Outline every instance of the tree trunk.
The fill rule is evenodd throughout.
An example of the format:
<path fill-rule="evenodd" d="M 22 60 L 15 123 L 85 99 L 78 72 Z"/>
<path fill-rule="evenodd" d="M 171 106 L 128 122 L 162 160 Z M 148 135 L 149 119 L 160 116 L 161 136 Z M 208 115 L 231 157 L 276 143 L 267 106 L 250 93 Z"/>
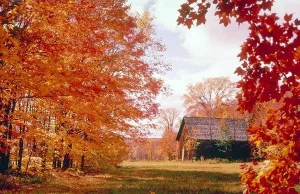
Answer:
<path fill-rule="evenodd" d="M 0 153 L 0 160 L 1 158 L 0 163 L 0 172 L 1 174 L 5 174 L 7 172 L 9 164 L 9 153 Z"/>
<path fill-rule="evenodd" d="M 23 140 L 24 139 L 20 138 L 19 143 L 19 152 L 18 156 L 19 154 L 18 166 L 18 170 L 21 171 L 22 160 L 23 148 Z"/>
<path fill-rule="evenodd" d="M 55 168 L 56 170 L 57 164 L 57 162 L 55 157 L 53 155 L 52 165 L 54 170 Z"/>
<path fill-rule="evenodd" d="M 71 164 L 71 162 L 70 158 L 69 153 L 66 153 L 63 160 L 63 167 L 62 165 L 63 170 L 65 170 L 69 168 Z"/>
<path fill-rule="evenodd" d="M 53 168 L 55 169 L 60 166 L 58 165 L 59 159 L 58 150 L 56 148 L 54 149 L 53 158 Z"/>
<path fill-rule="evenodd" d="M 86 156 L 82 155 L 81 160 L 81 165 L 80 166 L 82 171 L 84 169 L 85 157 Z"/>
<path fill-rule="evenodd" d="M 25 172 L 27 172 L 31 158 L 33 151 L 31 150 L 28 161 L 27 163 Z"/>
<path fill-rule="evenodd" d="M 41 152 L 42 162 L 42 168 L 45 172 L 46 168 L 46 160 L 47 156 L 46 158 L 48 150 L 48 145 L 45 143 L 44 142 L 41 146 L 42 150 Z"/>
<path fill-rule="evenodd" d="M 4 132 L 3 139 L 4 142 L 1 142 L 1 146 L 0 147 L 5 150 L 5 152 L 1 151 L 0 152 L 0 160 L 1 158 L 0 165 L 0 172 L 4 175 L 9 168 L 10 156 L 10 147 L 7 147 L 7 145 L 5 145 L 5 141 L 12 138 L 12 124 L 9 122 L 10 114 L 13 113 L 16 105 L 16 101 L 12 99 L 11 98 L 8 102 L 8 104 L 0 104 L 0 108 L 4 110 L 3 113 L 4 113 L 3 120 L 0 124 L 1 125 L 2 125 L 6 128 L 6 132 Z"/>

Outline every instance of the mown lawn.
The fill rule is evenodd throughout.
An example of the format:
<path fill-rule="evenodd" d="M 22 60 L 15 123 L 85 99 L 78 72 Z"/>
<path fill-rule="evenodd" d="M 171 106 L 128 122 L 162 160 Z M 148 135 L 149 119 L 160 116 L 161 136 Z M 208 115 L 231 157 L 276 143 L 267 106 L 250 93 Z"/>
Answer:
<path fill-rule="evenodd" d="M 18 190 L 12 191 L 4 191 L 7 193 L 11 193 L 15 192 L 20 193 L 110 193 L 147 194 L 154 193 L 159 194 L 170 193 L 174 194 L 178 193 L 216 193 L 226 193 L 230 194 L 237 193 L 241 193 L 243 189 L 238 174 L 240 170 L 240 164 L 236 163 L 220 164 L 221 163 L 189 162 L 124 162 L 121 167 L 113 170 L 108 170 L 82 175 L 78 175 L 75 171 L 57 172 L 50 173 L 46 181 L 33 184 L 22 185 Z"/>

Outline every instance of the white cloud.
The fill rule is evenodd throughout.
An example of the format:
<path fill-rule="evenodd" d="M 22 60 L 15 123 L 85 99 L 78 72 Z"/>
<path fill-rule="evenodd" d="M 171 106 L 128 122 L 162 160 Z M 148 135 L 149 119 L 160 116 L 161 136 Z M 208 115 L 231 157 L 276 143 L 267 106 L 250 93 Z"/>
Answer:
<path fill-rule="evenodd" d="M 181 0 L 168 0 L 162 1 L 156 0 L 150 9 L 151 12 L 156 18 L 154 22 L 159 32 L 165 31 L 169 32 L 169 36 L 178 36 L 180 42 L 172 44 L 173 43 L 168 42 L 167 49 L 176 51 L 184 50 L 188 54 L 188 58 L 178 51 L 176 56 L 167 56 L 167 60 L 171 63 L 173 68 L 172 72 L 168 73 L 166 79 L 166 83 L 170 86 L 174 94 L 166 99 L 162 98 L 158 99 L 164 108 L 170 107 L 170 105 L 183 111 L 183 102 L 182 97 L 186 91 L 186 86 L 191 83 L 195 83 L 201 81 L 206 78 L 211 77 L 230 76 L 233 81 L 237 81 L 237 77 L 233 73 L 239 62 L 237 55 L 241 45 L 247 34 L 247 30 L 245 26 L 239 27 L 236 25 L 225 28 L 218 24 L 217 18 L 210 13 L 207 24 L 188 30 L 186 27 L 178 26 L 176 20 L 179 15 L 177 11 L 183 1 Z M 160 33 L 163 37 L 166 33 Z M 168 35 L 166 38 L 169 39 Z"/>
<path fill-rule="evenodd" d="M 179 12 L 177 11 L 180 7 L 180 5 L 186 1 L 182 0 L 156 0 L 152 5 L 150 8 L 150 12 L 154 15 L 156 19 L 155 19 L 154 23 L 161 28 L 163 28 L 172 32 L 178 31 L 181 27 L 182 30 L 182 27 L 177 26 L 177 22 L 176 22 L 178 15 L 179 17 Z"/>
<path fill-rule="evenodd" d="M 137 7 L 136 9 L 148 9 L 155 17 L 154 24 L 158 37 L 166 40 L 166 47 L 169 50 L 166 55 L 166 60 L 172 64 L 173 68 L 172 72 L 168 73 L 165 79 L 166 83 L 170 86 L 173 91 L 173 95 L 167 98 L 160 97 L 159 100 L 163 108 L 174 107 L 183 110 L 183 101 L 181 97 L 186 91 L 186 86 L 190 83 L 195 83 L 201 81 L 205 78 L 212 77 L 229 76 L 233 81 L 237 81 L 238 77 L 233 73 L 240 63 L 237 57 L 240 50 L 240 46 L 248 36 L 247 26 L 239 26 L 233 22 L 226 28 L 219 24 L 218 18 L 213 15 L 213 7 L 207 17 L 207 23 L 198 27 L 194 27 L 189 30 L 185 27 L 177 26 L 178 9 L 185 0 L 154 0 L 150 1 L 134 0 L 129 0 L 132 4 L 132 8 Z M 278 12 L 281 17 L 286 13 L 296 13 L 293 15 L 299 17 L 300 13 L 298 10 L 300 6 L 300 0 L 276 1 L 273 11 Z M 170 36 L 177 37 L 172 39 Z"/>

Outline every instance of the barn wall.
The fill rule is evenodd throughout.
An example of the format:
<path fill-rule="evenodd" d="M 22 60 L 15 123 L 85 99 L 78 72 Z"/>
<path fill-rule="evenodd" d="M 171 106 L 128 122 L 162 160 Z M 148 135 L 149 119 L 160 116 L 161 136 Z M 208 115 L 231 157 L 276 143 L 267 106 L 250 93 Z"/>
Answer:
<path fill-rule="evenodd" d="M 187 131 L 186 127 L 184 126 L 181 136 L 179 141 L 178 152 L 178 160 L 181 160 L 182 158 L 182 150 L 185 142 L 184 141 Z"/>
<path fill-rule="evenodd" d="M 249 143 L 244 141 L 236 141 L 232 142 L 232 149 L 229 151 L 221 151 L 219 147 L 216 145 L 217 141 L 209 140 L 200 140 L 199 143 L 200 143 L 195 151 L 195 155 L 198 160 L 202 156 L 206 159 L 218 158 L 222 158 L 230 160 L 240 160 L 247 161 L 250 159 L 251 155 L 251 148 Z"/>

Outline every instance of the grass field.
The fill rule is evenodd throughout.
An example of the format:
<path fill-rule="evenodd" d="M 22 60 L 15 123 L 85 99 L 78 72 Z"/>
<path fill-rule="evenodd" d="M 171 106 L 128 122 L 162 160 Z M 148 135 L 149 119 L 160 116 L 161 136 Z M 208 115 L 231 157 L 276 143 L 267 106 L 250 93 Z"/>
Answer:
<path fill-rule="evenodd" d="M 240 163 L 227 163 L 205 162 L 137 162 L 124 162 L 119 168 L 86 174 L 81 176 L 75 171 L 69 170 L 63 173 L 58 171 L 50 173 L 46 179 L 42 178 L 40 180 L 35 178 L 34 180 L 26 179 L 27 184 L 22 184 L 17 191 L 7 191 L 4 193 L 93 193 L 110 193 L 115 194 L 119 193 L 138 194 L 161 194 L 168 193 L 172 194 L 191 193 L 215 193 L 213 194 L 225 193 L 232 194 L 237 193 L 241 193 L 243 189 L 238 174 L 240 171 Z"/>
<path fill-rule="evenodd" d="M 225 174 L 240 173 L 241 171 L 240 165 L 244 163 L 224 163 L 218 162 L 215 160 L 207 160 L 203 162 L 199 162 L 183 161 L 185 162 L 177 161 L 172 161 L 162 162 L 150 161 L 152 162 L 146 161 L 131 162 L 127 161 L 123 162 L 122 167 L 134 167 L 140 169 L 158 169 L 176 171 L 199 171 L 214 172 L 227 173 Z"/>

